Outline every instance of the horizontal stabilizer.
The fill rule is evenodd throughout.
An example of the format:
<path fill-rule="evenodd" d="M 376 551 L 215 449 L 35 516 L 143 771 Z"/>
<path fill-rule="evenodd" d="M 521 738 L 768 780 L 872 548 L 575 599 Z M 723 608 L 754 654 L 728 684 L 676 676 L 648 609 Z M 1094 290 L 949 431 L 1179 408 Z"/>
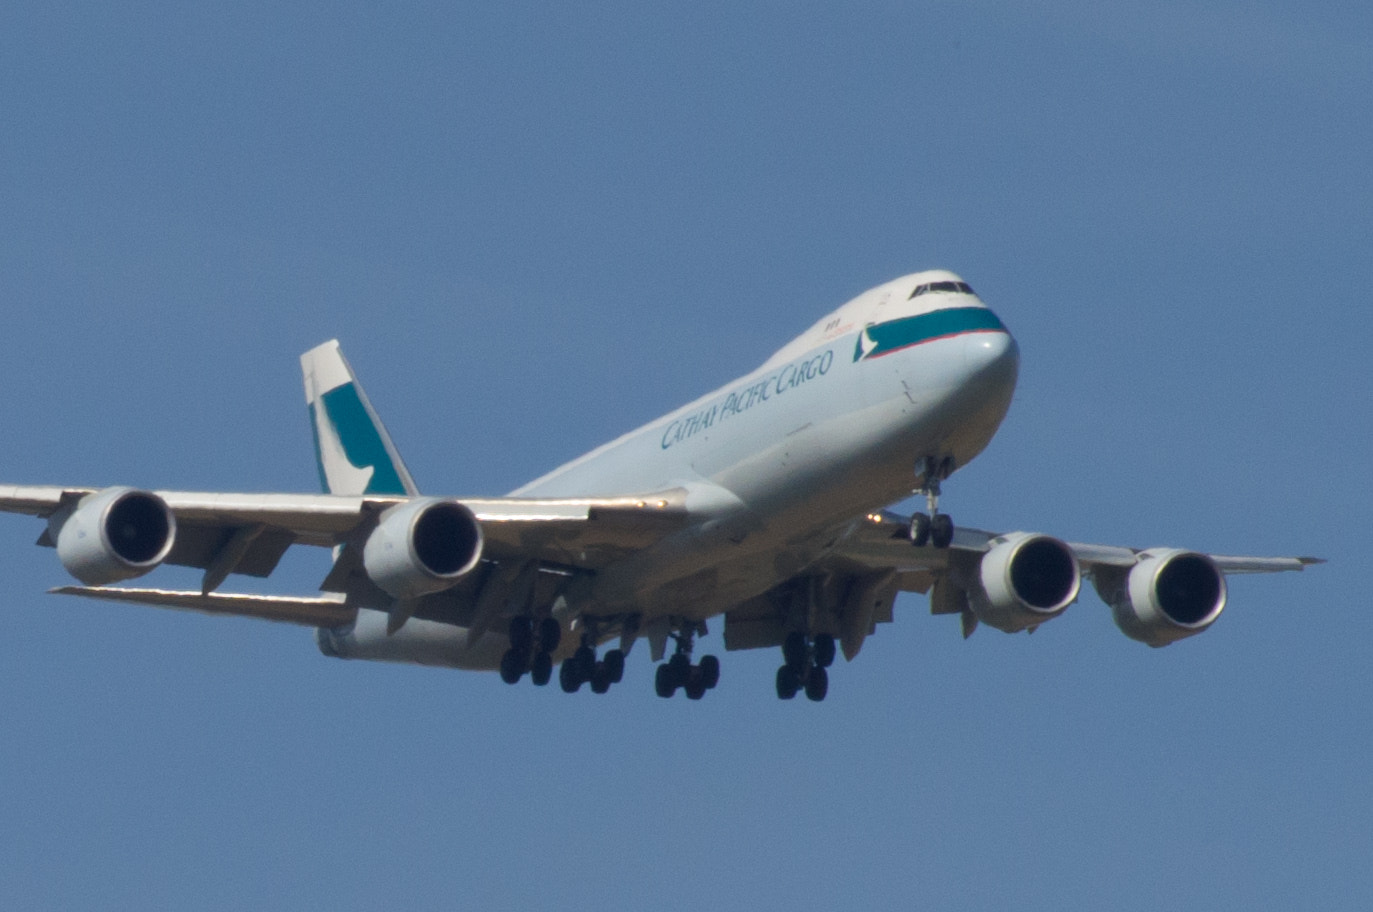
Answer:
<path fill-rule="evenodd" d="M 68 586 L 48 590 L 52 593 L 223 615 L 243 616 L 315 627 L 336 627 L 354 622 L 357 609 L 344 607 L 344 596 L 306 597 L 274 596 L 170 590 L 141 588 Z"/>

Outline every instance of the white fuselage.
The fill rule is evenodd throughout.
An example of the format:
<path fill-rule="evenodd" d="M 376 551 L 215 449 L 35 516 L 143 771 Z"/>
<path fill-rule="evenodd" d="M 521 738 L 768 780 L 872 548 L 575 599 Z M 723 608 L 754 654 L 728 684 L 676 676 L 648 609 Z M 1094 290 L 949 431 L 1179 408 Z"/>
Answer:
<path fill-rule="evenodd" d="M 859 296 L 817 324 L 754 371 L 511 492 L 518 497 L 608 496 L 685 488 L 692 523 L 653 546 L 601 571 L 579 595 L 578 613 L 665 615 L 705 619 L 803 572 L 850 522 L 909 495 L 926 456 L 964 466 L 989 443 L 1009 407 L 1018 372 L 1018 350 L 1013 338 L 958 277 L 943 271 L 900 278 Z M 383 646 L 369 633 L 385 616 L 361 617 L 352 638 L 358 648 L 368 639 L 390 659 L 414 648 L 407 660 L 493 668 L 504 648 L 503 637 L 490 636 L 476 649 L 465 649 L 466 632 L 452 626 L 413 622 Z"/>

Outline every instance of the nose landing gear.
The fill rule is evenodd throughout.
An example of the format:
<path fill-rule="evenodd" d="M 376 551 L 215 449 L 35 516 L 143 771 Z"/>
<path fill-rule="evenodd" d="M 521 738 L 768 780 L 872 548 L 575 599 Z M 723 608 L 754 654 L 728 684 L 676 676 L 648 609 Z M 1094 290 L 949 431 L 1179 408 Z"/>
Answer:
<path fill-rule="evenodd" d="M 954 536 L 954 525 L 951 517 L 938 511 L 942 480 L 947 479 L 954 469 L 953 457 L 936 458 L 925 457 L 920 475 L 923 481 L 914 493 L 926 495 L 928 512 L 913 514 L 910 521 L 909 536 L 913 546 L 920 547 L 930 545 L 936 548 L 948 548 L 952 543 Z"/>

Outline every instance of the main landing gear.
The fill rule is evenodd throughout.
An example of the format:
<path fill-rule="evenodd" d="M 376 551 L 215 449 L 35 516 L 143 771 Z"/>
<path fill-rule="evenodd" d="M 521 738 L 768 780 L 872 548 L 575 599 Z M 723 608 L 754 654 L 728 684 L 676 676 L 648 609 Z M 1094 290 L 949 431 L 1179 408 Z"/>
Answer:
<path fill-rule="evenodd" d="M 712 655 L 703 656 L 698 664 L 692 665 L 691 658 L 695 629 L 689 626 L 672 636 L 677 645 L 673 656 L 666 662 L 658 665 L 655 675 L 655 691 L 660 698 L 671 698 L 679 688 L 684 690 L 688 699 L 699 700 L 719 683 L 720 665 L 718 658 Z"/>
<path fill-rule="evenodd" d="M 606 694 L 612 684 L 618 684 L 624 676 L 625 654 L 620 648 L 610 650 L 599 660 L 596 654 L 596 630 L 594 624 L 588 623 L 586 631 L 582 637 L 581 644 L 574 654 L 562 663 L 559 673 L 559 683 L 564 693 L 576 693 L 583 684 L 589 683 L 593 693 Z"/>
<path fill-rule="evenodd" d="M 928 544 L 936 548 L 948 548 L 952 543 L 954 536 L 954 525 L 951 517 L 938 512 L 942 481 L 950 476 L 954 468 L 952 457 L 940 459 L 926 456 L 921 474 L 923 479 L 922 486 L 915 492 L 926 494 L 928 513 L 916 513 L 911 516 L 909 536 L 913 546 L 922 547 Z"/>
<path fill-rule="evenodd" d="M 836 646 L 834 638 L 827 634 L 820 634 L 809 640 L 801 631 L 793 631 L 788 634 L 783 643 L 784 664 L 779 668 L 776 677 L 776 687 L 778 698 L 785 700 L 793 699 L 803 688 L 808 699 L 814 702 L 824 701 L 828 690 L 828 669 L 836 657 Z"/>
<path fill-rule="evenodd" d="M 550 682 L 552 671 L 552 654 L 557 648 L 561 640 L 561 626 L 554 617 L 543 617 L 536 626 L 531 617 L 516 617 L 511 619 L 508 634 L 511 646 L 503 655 L 500 666 L 501 679 L 513 686 L 528 670 L 532 682 L 537 686 L 544 686 Z"/>

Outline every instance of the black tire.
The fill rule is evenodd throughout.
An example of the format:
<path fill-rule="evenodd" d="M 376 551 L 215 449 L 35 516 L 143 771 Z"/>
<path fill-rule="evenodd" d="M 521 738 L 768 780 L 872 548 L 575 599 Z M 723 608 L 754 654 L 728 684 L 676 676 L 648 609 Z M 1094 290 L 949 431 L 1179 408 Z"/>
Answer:
<path fill-rule="evenodd" d="M 686 686 L 691 672 L 691 664 L 688 656 L 682 653 L 675 653 L 666 664 L 670 678 L 671 684 L 674 689 Z"/>
<path fill-rule="evenodd" d="M 611 684 L 617 684 L 622 681 L 625 663 L 625 655 L 623 651 L 618 649 L 612 649 L 605 654 L 603 661 Z"/>
<path fill-rule="evenodd" d="M 531 680 L 534 685 L 541 687 L 547 685 L 551 679 L 552 673 L 552 659 L 549 653 L 544 650 L 535 655 L 530 672 Z"/>
<path fill-rule="evenodd" d="M 562 633 L 561 625 L 555 618 L 545 617 L 540 622 L 538 628 L 538 645 L 541 650 L 548 653 L 554 653 L 561 641 Z"/>
<path fill-rule="evenodd" d="M 526 669 L 526 661 L 524 655 L 512 648 L 507 650 L 502 657 L 500 665 L 500 676 L 505 683 L 513 685 L 519 682 Z"/>
<path fill-rule="evenodd" d="M 930 534 L 930 543 L 936 548 L 947 548 L 951 545 L 954 535 L 954 525 L 951 517 L 946 514 L 937 514 L 931 519 Z"/>
<path fill-rule="evenodd" d="M 911 516 L 909 531 L 909 539 L 915 547 L 923 547 L 929 543 L 931 533 L 931 520 L 928 515 L 921 513 L 916 513 Z"/>
<path fill-rule="evenodd" d="M 590 676 L 590 685 L 593 693 L 600 694 L 604 694 L 608 692 L 612 683 L 610 677 L 609 671 L 604 662 L 597 662 Z"/>
<path fill-rule="evenodd" d="M 798 631 L 792 631 L 786 635 L 782 646 L 784 662 L 794 670 L 799 672 L 809 664 L 807 643 L 805 635 Z"/>
<path fill-rule="evenodd" d="M 779 699 L 790 700 L 795 697 L 800 687 L 799 674 L 789 665 L 782 665 L 778 670 L 776 677 L 776 691 Z"/>
<path fill-rule="evenodd" d="M 707 690 L 703 676 L 699 667 L 691 670 L 686 684 L 684 689 L 687 697 L 691 700 L 698 700 L 702 699 Z"/>
<path fill-rule="evenodd" d="M 508 631 L 508 636 L 513 650 L 523 653 L 527 656 L 533 647 L 533 633 L 532 620 L 527 617 L 515 617 L 510 620 Z"/>
<path fill-rule="evenodd" d="M 589 681 L 597 663 L 595 651 L 591 646 L 580 646 L 573 655 L 572 660 L 577 669 L 583 681 Z"/>
<path fill-rule="evenodd" d="M 815 665 L 820 668 L 829 668 L 833 663 L 836 656 L 836 645 L 833 636 L 826 634 L 822 634 L 815 637 L 814 644 Z"/>
<path fill-rule="evenodd" d="M 564 661 L 560 667 L 559 678 L 561 688 L 566 693 L 576 693 L 584 681 L 576 662 L 570 659 Z"/>
<path fill-rule="evenodd" d="M 660 698 L 670 698 L 675 694 L 676 686 L 673 680 L 673 674 L 668 664 L 664 663 L 657 666 L 655 677 L 655 691 Z"/>
<path fill-rule="evenodd" d="M 817 667 L 812 669 L 805 682 L 805 691 L 807 698 L 813 702 L 820 702 L 825 699 L 828 689 L 828 675 L 824 668 Z"/>
<path fill-rule="evenodd" d="M 707 689 L 713 689 L 718 685 L 720 674 L 720 663 L 717 657 L 711 655 L 707 655 L 701 658 L 699 665 L 701 673 L 702 679 Z"/>

